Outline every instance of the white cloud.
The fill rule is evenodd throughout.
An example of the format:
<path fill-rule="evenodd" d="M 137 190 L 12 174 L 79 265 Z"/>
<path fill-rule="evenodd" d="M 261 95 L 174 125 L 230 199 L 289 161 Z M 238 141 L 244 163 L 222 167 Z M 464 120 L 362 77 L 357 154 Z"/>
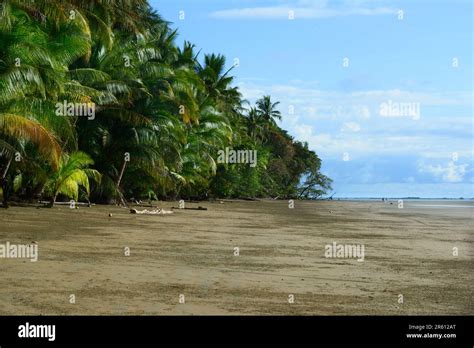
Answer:
<path fill-rule="evenodd" d="M 306 87 L 299 84 L 274 84 L 242 82 L 238 85 L 245 98 L 252 102 L 264 95 L 271 95 L 272 99 L 282 103 L 278 106 L 284 116 L 279 124 L 297 139 L 308 142 L 311 149 L 315 150 L 323 159 L 341 159 L 343 152 L 348 152 L 352 160 L 366 156 L 405 155 L 450 160 L 453 152 L 458 152 L 460 158 L 472 157 L 471 138 L 467 135 L 472 127 L 472 119 L 470 115 L 461 116 L 471 108 L 472 93 L 463 91 L 453 92 L 434 91 L 436 92 L 412 91 L 396 89 L 347 92 Z M 424 111 L 419 121 L 409 117 L 387 118 L 379 115 L 380 104 L 388 100 L 403 102 L 419 102 Z M 450 111 L 453 105 L 462 106 L 465 111 L 454 114 Z M 290 105 L 294 113 L 288 113 Z M 438 114 L 434 116 L 432 109 Z M 441 110 L 445 112 L 439 116 Z"/>
<path fill-rule="evenodd" d="M 343 132 L 359 132 L 361 128 L 361 127 L 358 123 L 352 122 L 345 122 L 342 127 L 341 130 Z"/>
<path fill-rule="evenodd" d="M 253 100 L 259 98 L 267 92 L 263 89 L 256 86 L 247 85 L 246 83 L 239 83 L 238 86 L 240 91 L 245 99 Z"/>
<path fill-rule="evenodd" d="M 313 134 L 313 127 L 309 125 L 303 124 L 295 124 L 293 127 L 294 131 L 298 134 L 300 138 L 306 140 L 311 138 Z"/>
<path fill-rule="evenodd" d="M 304 124 L 299 124 L 291 130 L 295 137 L 299 140 L 308 142 L 310 148 L 316 151 L 322 158 L 335 158 L 342 161 L 344 153 L 348 153 L 351 160 L 357 159 L 361 155 L 367 156 L 374 153 L 377 149 L 375 141 L 353 136 L 342 136 L 338 134 L 334 135 L 327 133 L 315 133 L 312 126 Z"/>
<path fill-rule="evenodd" d="M 406 182 L 409 183 L 415 183 L 416 181 L 416 179 L 412 176 L 408 176 L 410 177 L 406 178 Z"/>
<path fill-rule="evenodd" d="M 336 6 L 334 2 L 330 5 L 325 1 L 296 1 L 290 4 L 270 6 L 258 7 L 234 8 L 212 12 L 210 16 L 214 18 L 223 19 L 288 19 L 291 10 L 295 19 L 312 19 L 327 18 L 349 16 L 369 16 L 395 14 L 398 10 L 393 8 L 385 7 L 371 7 L 362 1 L 346 1 Z"/>
<path fill-rule="evenodd" d="M 464 176 L 467 172 L 466 168 L 468 167 L 468 164 L 464 164 L 456 165 L 452 160 L 445 166 L 439 165 L 424 164 L 423 162 L 419 163 L 419 171 L 423 173 L 424 172 L 429 173 L 445 182 L 455 183 L 463 180 Z"/>
<path fill-rule="evenodd" d="M 398 89 L 378 90 L 372 90 L 349 92 L 334 91 L 310 88 L 292 85 L 265 85 L 242 81 L 238 85 L 244 97 L 248 99 L 259 98 L 264 93 L 283 97 L 280 101 L 285 101 L 291 104 L 298 104 L 303 107 L 309 108 L 315 106 L 317 110 L 322 111 L 321 116 L 328 112 L 341 114 L 349 112 L 353 115 L 354 112 L 359 113 L 362 118 L 369 118 L 371 114 L 371 109 L 374 114 L 379 114 L 381 103 L 390 101 L 400 103 L 419 103 L 421 108 L 429 106 L 440 106 L 457 105 L 472 106 L 472 92 L 457 91 L 453 92 L 437 92 L 407 91 Z"/>

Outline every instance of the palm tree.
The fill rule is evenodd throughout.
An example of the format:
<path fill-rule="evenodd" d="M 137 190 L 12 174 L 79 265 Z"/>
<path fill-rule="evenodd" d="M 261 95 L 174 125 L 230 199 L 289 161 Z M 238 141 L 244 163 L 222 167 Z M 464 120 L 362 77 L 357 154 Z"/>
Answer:
<path fill-rule="evenodd" d="M 228 74 L 233 70 L 234 66 L 231 66 L 229 69 L 225 70 L 225 65 L 226 61 L 224 55 L 209 54 L 211 55 L 205 55 L 204 60 L 204 65 L 197 63 L 197 71 L 205 86 L 205 94 L 202 99 L 202 103 L 207 102 L 207 98 L 213 100 L 217 105 L 219 111 L 224 111 L 229 105 L 233 106 L 236 104 L 240 105 L 241 101 L 240 99 L 241 95 L 237 88 L 230 86 L 232 85 L 234 78 Z"/>
<path fill-rule="evenodd" d="M 85 153 L 78 151 L 79 152 L 74 152 L 69 155 L 63 155 L 60 162 L 59 168 L 50 178 L 47 183 L 47 189 L 51 194 L 50 206 L 54 205 L 59 194 L 62 194 L 77 201 L 79 198 L 79 188 L 83 187 L 85 190 L 88 197 L 90 193 L 90 187 L 89 178 L 99 183 L 102 175 L 96 170 L 87 168 L 95 162 Z"/>
<path fill-rule="evenodd" d="M 251 107 L 248 112 L 246 116 L 246 122 L 248 133 L 254 144 L 257 143 L 257 139 L 262 139 L 263 135 L 263 132 L 264 128 L 262 124 L 261 116 L 259 112 L 255 107 Z"/>
<path fill-rule="evenodd" d="M 266 124 L 267 130 L 269 126 L 271 128 L 277 127 L 275 120 L 281 120 L 281 113 L 276 108 L 281 102 L 272 102 L 270 96 L 264 96 L 256 102 L 258 114 L 259 113 L 263 120 Z"/>

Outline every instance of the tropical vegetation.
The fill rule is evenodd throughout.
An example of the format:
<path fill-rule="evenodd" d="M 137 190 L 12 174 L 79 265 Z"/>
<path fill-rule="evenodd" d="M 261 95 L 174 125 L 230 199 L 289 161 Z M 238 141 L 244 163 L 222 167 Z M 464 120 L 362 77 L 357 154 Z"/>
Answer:
<path fill-rule="evenodd" d="M 297 141 L 277 125 L 282 116 L 275 101 L 265 95 L 253 105 L 244 100 L 231 75 L 234 66 L 227 67 L 225 57 L 218 54 L 201 54 L 192 43 L 186 42 L 181 48 L 176 44 L 177 32 L 150 7 L 146 0 L 1 0 L 0 8 L 0 193 L 5 208 L 11 200 L 35 201 L 39 199 L 54 202 L 58 199 L 89 200 L 99 202 L 125 202 L 131 199 L 151 198 L 155 199 L 241 197 L 320 198 L 330 189 L 331 180 L 320 172 L 321 160 L 305 143 Z M 217 151 L 227 148 L 256 150 L 258 155 L 257 166 L 217 162 Z M 93 113 L 84 115 L 73 109 L 71 113 L 57 112 L 62 105 L 81 105 Z"/>

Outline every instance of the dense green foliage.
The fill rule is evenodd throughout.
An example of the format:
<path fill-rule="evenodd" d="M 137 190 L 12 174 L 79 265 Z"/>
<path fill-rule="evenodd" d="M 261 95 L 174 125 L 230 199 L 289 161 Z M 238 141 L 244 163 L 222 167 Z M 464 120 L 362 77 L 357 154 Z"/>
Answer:
<path fill-rule="evenodd" d="M 330 180 L 319 172 L 321 159 L 303 143 L 296 141 L 275 123 L 282 116 L 269 96 L 264 96 L 253 106 L 248 107 L 237 88 L 233 86 L 233 79 L 222 55 L 211 54 L 200 57 L 194 46 L 186 42 L 182 48 L 175 44 L 177 33 L 151 9 L 145 0 L 3 0 L 0 5 L 0 169 L 1 189 L 5 206 L 8 198 L 54 200 L 58 197 L 108 202 L 119 199 L 161 198 L 250 197 L 319 198 L 330 186 Z M 257 150 L 258 159 L 255 166 L 243 163 L 217 163 L 218 151 L 226 149 Z M 70 115 L 61 114 L 57 106 L 70 104 L 86 106 L 93 113 L 79 115 L 77 109 Z"/>

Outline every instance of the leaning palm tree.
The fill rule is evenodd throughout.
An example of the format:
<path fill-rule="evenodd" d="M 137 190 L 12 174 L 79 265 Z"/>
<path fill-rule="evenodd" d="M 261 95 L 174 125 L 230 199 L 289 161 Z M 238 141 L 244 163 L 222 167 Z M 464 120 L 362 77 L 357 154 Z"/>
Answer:
<path fill-rule="evenodd" d="M 54 205 L 59 194 L 62 194 L 77 201 L 79 198 L 79 188 L 83 187 L 85 190 L 88 197 L 90 193 L 90 185 L 89 178 L 99 183 L 102 175 L 96 170 L 87 168 L 95 162 L 85 153 L 79 151 L 68 155 L 64 154 L 61 159 L 59 168 L 50 178 L 46 186 L 51 195 L 50 206 Z"/>

